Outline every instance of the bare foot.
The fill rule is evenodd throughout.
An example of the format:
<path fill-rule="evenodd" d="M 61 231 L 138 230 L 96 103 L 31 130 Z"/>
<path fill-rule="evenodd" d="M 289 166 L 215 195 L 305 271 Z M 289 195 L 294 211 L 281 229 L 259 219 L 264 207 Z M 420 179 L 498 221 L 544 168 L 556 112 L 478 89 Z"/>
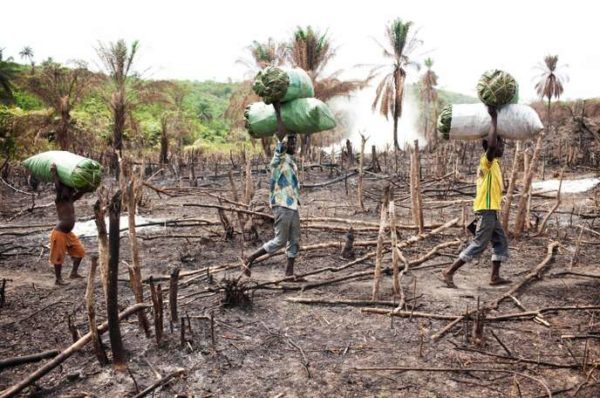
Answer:
<path fill-rule="evenodd" d="M 71 279 L 79 279 L 84 277 L 77 273 L 71 273 L 69 277 Z"/>
<path fill-rule="evenodd" d="M 457 288 L 453 281 L 453 275 L 444 270 L 444 271 L 441 272 L 441 274 L 443 281 L 449 289 L 450 288 Z"/>
<path fill-rule="evenodd" d="M 507 279 L 504 279 L 500 277 L 496 277 L 498 278 L 494 278 L 490 281 L 490 285 L 493 286 L 504 285 L 512 283 L 512 281 Z"/>
<path fill-rule="evenodd" d="M 68 284 L 69 283 L 67 283 L 61 279 L 55 279 L 55 286 L 64 286 Z"/>

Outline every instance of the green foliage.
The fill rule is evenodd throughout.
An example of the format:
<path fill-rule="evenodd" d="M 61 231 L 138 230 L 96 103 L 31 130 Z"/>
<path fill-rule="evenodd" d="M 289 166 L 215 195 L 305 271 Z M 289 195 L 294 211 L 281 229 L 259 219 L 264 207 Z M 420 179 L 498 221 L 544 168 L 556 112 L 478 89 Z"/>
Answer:
<path fill-rule="evenodd" d="M 13 90 L 13 95 L 15 103 L 15 106 L 20 108 L 24 110 L 35 110 L 44 109 L 44 105 L 40 99 L 35 95 L 27 91 L 20 89 Z"/>
<path fill-rule="evenodd" d="M 3 156 L 7 157 L 11 157 L 16 151 L 16 142 L 10 130 L 10 126 L 12 121 L 13 116 L 13 112 L 7 107 L 3 105 L 0 105 L 0 152 Z"/>

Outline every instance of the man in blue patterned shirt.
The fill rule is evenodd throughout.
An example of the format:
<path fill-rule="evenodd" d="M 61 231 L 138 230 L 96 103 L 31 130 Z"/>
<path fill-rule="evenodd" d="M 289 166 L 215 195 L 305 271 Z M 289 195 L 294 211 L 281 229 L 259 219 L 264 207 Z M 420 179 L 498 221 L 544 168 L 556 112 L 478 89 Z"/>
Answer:
<path fill-rule="evenodd" d="M 250 277 L 250 267 L 257 258 L 266 254 L 273 254 L 285 246 L 287 255 L 287 264 L 285 276 L 294 276 L 294 262 L 299 250 L 300 224 L 298 209 L 300 202 L 300 189 L 297 174 L 297 167 L 293 157 L 296 147 L 296 134 L 288 134 L 286 142 L 279 140 L 279 136 L 274 156 L 270 164 L 272 174 L 270 184 L 270 196 L 269 200 L 274 216 L 274 223 L 275 237 L 244 260 L 244 273 Z"/>

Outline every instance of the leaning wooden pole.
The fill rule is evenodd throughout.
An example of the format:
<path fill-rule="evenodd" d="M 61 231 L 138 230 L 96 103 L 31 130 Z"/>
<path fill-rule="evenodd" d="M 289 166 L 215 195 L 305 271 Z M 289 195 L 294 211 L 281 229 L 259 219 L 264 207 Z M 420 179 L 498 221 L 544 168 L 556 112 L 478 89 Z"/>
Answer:
<path fill-rule="evenodd" d="M 53 359 L 48 362 L 17 384 L 1 392 L 0 398 L 8 398 L 13 397 L 30 385 L 34 383 L 40 379 L 86 345 L 86 344 L 92 340 L 92 333 L 88 332 L 75 343 L 70 346 Z M 118 314 L 118 319 L 120 320 L 124 319 L 137 312 L 150 307 L 150 304 L 135 304 Z M 105 322 L 98 327 L 98 333 L 101 334 L 108 330 L 108 322 Z"/>
<path fill-rule="evenodd" d="M 177 299 L 178 295 L 178 287 L 180 268 L 177 267 L 172 271 L 170 275 L 169 292 L 169 301 L 171 320 L 171 325 L 176 325 L 178 321 Z"/>
<path fill-rule="evenodd" d="M 361 210 L 365 211 L 364 198 L 364 161 L 366 141 L 369 140 L 365 136 L 361 134 L 361 144 L 359 164 L 358 190 L 358 199 Z"/>
<path fill-rule="evenodd" d="M 98 233 L 98 244 L 99 260 L 101 279 L 102 286 L 105 299 L 107 296 L 108 262 L 108 238 L 105 217 L 105 204 L 104 195 L 100 192 L 100 197 L 94 205 L 95 221 Z"/>
<path fill-rule="evenodd" d="M 539 229 L 538 235 L 542 235 L 544 232 L 545 227 L 551 215 L 557 210 L 561 203 L 561 191 L 564 171 L 564 167 L 560 173 L 559 186 L 558 186 L 556 202 L 550 211 L 547 213 L 542 222 Z"/>
<path fill-rule="evenodd" d="M 108 207 L 109 215 L 109 244 L 108 275 L 107 295 L 106 299 L 107 309 L 107 316 L 109 328 L 109 335 L 113 357 L 113 367 L 119 371 L 123 371 L 127 368 L 124 348 L 123 347 L 119 323 L 118 310 L 118 274 L 119 270 L 118 265 L 119 261 L 120 239 L 120 228 L 121 192 L 120 190 L 115 193 Z"/>
<path fill-rule="evenodd" d="M 398 242 L 396 226 L 396 216 L 395 203 L 393 199 L 394 195 L 390 194 L 391 199 L 389 203 L 389 210 L 390 232 L 391 237 L 392 257 L 393 281 L 393 292 L 397 297 L 400 293 L 399 268 L 399 250 L 396 249 Z"/>
<path fill-rule="evenodd" d="M 100 336 L 98 332 L 95 316 L 95 307 L 94 292 L 95 288 L 94 283 L 96 270 L 98 263 L 98 258 L 94 255 L 91 259 L 91 263 L 88 276 L 86 292 L 85 295 L 89 326 L 93 343 L 95 354 L 101 366 L 104 366 L 108 364 L 108 359 L 104 350 Z"/>
<path fill-rule="evenodd" d="M 128 229 L 132 260 L 132 264 L 129 268 L 131 286 L 137 303 L 144 303 L 139 250 L 137 238 L 136 225 L 135 219 L 137 198 L 140 186 L 136 184 L 136 180 L 133 175 L 131 180 L 127 186 L 128 212 Z M 144 312 L 138 312 L 138 319 L 140 327 L 147 337 L 150 337 L 150 329 L 149 322 Z"/>
<path fill-rule="evenodd" d="M 529 195 L 527 194 L 531 187 L 531 183 L 536 170 L 537 162 L 541 149 L 544 132 L 542 131 L 539 135 L 532 158 L 525 176 L 522 193 L 519 202 L 513 234 L 517 239 L 520 238 L 524 228 L 527 205 Z"/>
<path fill-rule="evenodd" d="M 415 179 L 415 191 L 417 216 L 416 223 L 418 227 L 419 234 L 423 234 L 424 230 L 423 203 L 421 189 L 421 167 L 420 162 L 419 141 L 415 139 L 414 144 L 414 159 L 415 163 L 414 167 Z"/>
<path fill-rule="evenodd" d="M 513 159 L 512 169 L 508 187 L 505 199 L 504 208 L 502 212 L 502 225 L 504 230 L 508 232 L 508 225 L 510 214 L 511 207 L 513 199 L 515 185 L 518 172 L 519 159 L 520 155 L 520 142 L 517 142 Z"/>
<path fill-rule="evenodd" d="M 372 300 L 379 300 L 379 291 L 381 278 L 383 255 L 383 250 L 385 231 L 387 224 L 387 217 L 390 187 L 386 186 L 384 189 L 381 203 L 380 224 L 377 242 L 376 255 L 376 260 L 373 285 Z"/>

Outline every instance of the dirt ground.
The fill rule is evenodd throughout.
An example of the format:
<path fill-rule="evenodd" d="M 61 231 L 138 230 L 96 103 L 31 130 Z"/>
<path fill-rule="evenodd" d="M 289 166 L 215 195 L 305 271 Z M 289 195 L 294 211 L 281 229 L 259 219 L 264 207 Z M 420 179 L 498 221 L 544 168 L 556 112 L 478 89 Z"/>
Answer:
<path fill-rule="evenodd" d="M 285 258 L 277 255 L 254 266 L 251 280 L 243 279 L 253 303 L 249 308 L 223 308 L 222 279 L 238 277 L 240 256 L 258 247 L 261 242 L 245 242 L 239 233 L 226 240 L 215 209 L 183 206 L 192 203 L 218 203 L 207 193 L 231 197 L 228 177 L 200 178 L 200 188 L 190 189 L 187 181 L 169 175 L 153 177 L 153 185 L 171 189 L 172 197 L 146 189 L 141 215 L 152 220 L 202 219 L 211 221 L 205 225 L 165 224 L 137 228 L 144 277 L 166 275 L 176 266 L 183 272 L 208 268 L 214 273 L 181 278 L 179 290 L 179 314 L 191 316 L 185 344 L 181 345 L 179 324 L 170 329 L 165 309 L 165 338 L 160 346 L 140 332 L 135 315 L 120 324 L 130 372 L 116 372 L 110 366 L 100 367 L 89 344 L 24 392 L 25 396 L 64 397 L 130 397 L 174 371 L 182 369 L 183 373 L 152 394 L 156 397 L 532 397 L 557 396 L 600 397 L 600 288 L 599 279 L 562 273 L 566 271 L 599 275 L 600 236 L 585 230 L 580 236 L 580 249 L 571 268 L 581 224 L 599 233 L 591 218 L 580 218 L 579 213 L 599 212 L 593 201 L 599 190 L 564 196 L 562 205 L 550 220 L 546 233 L 535 238 L 533 231 L 520 240 L 510 240 L 511 258 L 502 268 L 502 275 L 517 283 L 545 258 L 549 242 L 561 242 L 546 272 L 514 294 L 527 311 L 551 307 L 599 306 L 595 309 L 546 310 L 541 321 L 532 317 L 485 322 L 482 342 L 478 345 L 464 334 L 472 328 L 463 321 L 436 342 L 430 338 L 451 321 L 416 317 L 410 319 L 363 312 L 364 307 L 394 310 L 393 305 L 303 304 L 287 300 L 298 297 L 337 300 L 371 300 L 373 274 L 315 287 L 310 284 L 374 269 L 374 257 L 340 271 L 317 273 L 304 277 L 304 281 L 289 281 L 253 288 L 258 284 L 282 278 Z M 0 310 L 0 359 L 68 347 L 73 341 L 66 323 L 70 315 L 82 336 L 88 329 L 84 298 L 86 280 L 73 281 L 66 287 L 56 288 L 48 261 L 47 238 L 56 217 L 52 205 L 14 216 L 31 205 L 31 197 L 1 185 L 0 280 L 6 279 L 5 303 Z M 423 154 L 423 188 L 425 224 L 440 224 L 459 216 L 457 225 L 402 250 L 409 262 L 421 257 L 438 244 L 459 238 L 460 245 L 446 248 L 403 276 L 402 286 L 407 298 L 406 310 L 441 315 L 459 315 L 498 298 L 512 286 L 491 287 L 488 283 L 491 266 L 489 251 L 456 273 L 457 289 L 444 288 L 438 272 L 455 258 L 470 236 L 463 229 L 462 213 L 473 193 L 475 154 L 464 161 L 458 177 L 448 175 L 438 180 L 432 167 L 435 155 Z M 332 217 L 379 222 L 379 203 L 383 186 L 392 183 L 401 225 L 412 225 L 407 172 L 395 176 L 384 167 L 383 173 L 365 175 L 366 213 L 359 210 L 356 194 L 357 176 L 331 184 L 303 190 L 301 217 Z M 339 267 L 352 261 L 340 258 L 340 247 L 302 251 L 295 268 L 300 275 L 326 267 Z M 303 228 L 302 245 L 344 241 L 345 224 L 335 231 Z M 42 362 L 0 370 L 0 390 L 10 387 L 41 366 Z M 311 167 L 302 176 L 305 184 L 320 184 L 345 174 Z M 119 306 L 123 309 L 134 303 L 125 264 L 120 269 Z M 532 197 L 532 217 L 542 218 L 556 200 L 549 194 Z M 92 220 L 95 195 L 89 195 L 76 204 L 79 223 Z M 88 252 L 81 271 L 86 276 L 90 255 L 97 252 L 97 238 L 93 236 L 81 238 Z M 521 311 L 512 300 L 504 300 L 487 318 Z M 380 301 L 399 301 L 393 296 L 391 276 L 383 275 Z M 267 175 L 255 173 L 256 199 L 266 200 Z M 106 310 L 99 280 L 96 284 L 96 311 L 99 322 L 105 320 Z M 34 198 L 38 206 L 54 202 L 50 185 Z M 361 231 L 358 225 L 354 241 L 377 240 L 377 231 Z M 124 233 L 121 239 L 121 259 L 130 263 L 129 237 Z M 258 229 L 261 241 L 270 239 L 273 232 L 268 224 Z M 412 237 L 416 231 L 403 228 L 399 241 Z M 375 247 L 355 247 L 357 259 Z M 214 334 L 204 318 L 214 313 Z M 12 181 L 21 191 L 29 189 L 16 177 Z M 383 267 L 391 268 L 391 254 L 384 255 Z M 580 177 L 582 172 L 573 169 L 566 178 Z M 509 175 L 510 159 L 505 159 L 505 175 Z M 228 213 L 236 231 L 238 218 Z M 231 265 L 226 271 L 214 271 L 221 265 Z M 418 370 L 392 369 L 400 367 L 422 368 Z M 569 338 L 565 335 L 589 336 L 585 338 Z M 548 166 L 547 175 L 557 172 Z M 102 339 L 109 346 L 107 334 Z"/>

